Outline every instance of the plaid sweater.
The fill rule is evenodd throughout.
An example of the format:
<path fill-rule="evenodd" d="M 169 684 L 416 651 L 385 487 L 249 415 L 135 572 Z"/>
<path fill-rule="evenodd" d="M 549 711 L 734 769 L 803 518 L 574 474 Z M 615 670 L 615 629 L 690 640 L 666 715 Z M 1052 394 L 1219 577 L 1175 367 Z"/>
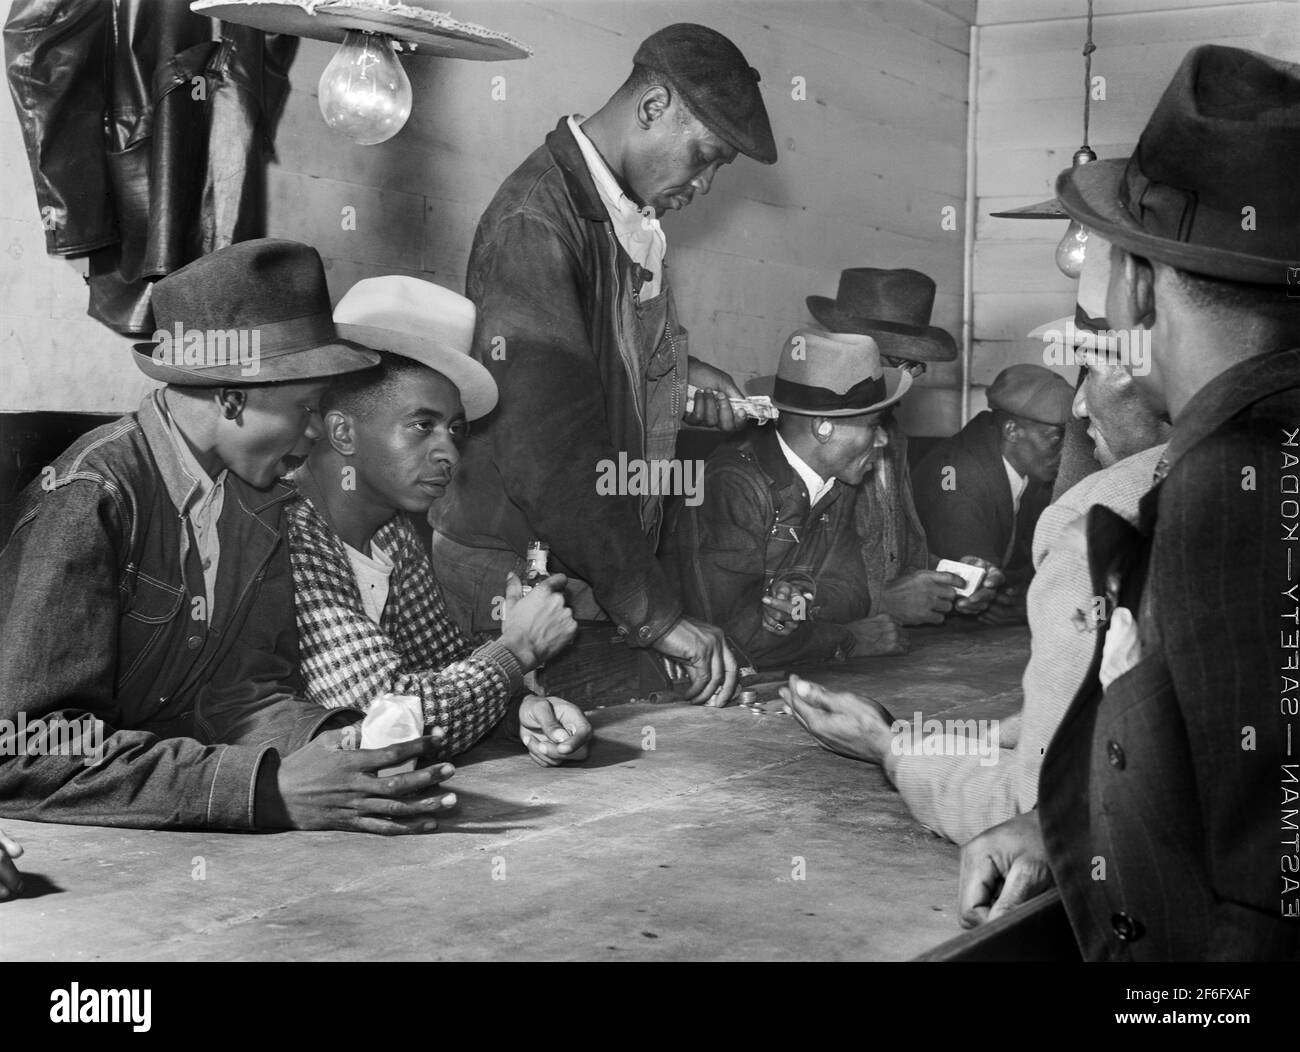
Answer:
<path fill-rule="evenodd" d="M 349 707 L 365 711 L 377 695 L 387 692 L 417 696 L 422 701 L 426 726 L 445 730 L 445 755 L 453 755 L 471 747 L 497 724 L 522 682 L 523 671 L 513 654 L 495 639 L 476 648 L 447 612 L 430 560 L 408 522 L 399 514 L 379 529 L 372 541 L 394 560 L 388 598 L 378 626 L 365 614 L 357 582 L 341 540 L 304 495 L 287 510 L 302 672 L 308 698 L 327 708 Z"/>

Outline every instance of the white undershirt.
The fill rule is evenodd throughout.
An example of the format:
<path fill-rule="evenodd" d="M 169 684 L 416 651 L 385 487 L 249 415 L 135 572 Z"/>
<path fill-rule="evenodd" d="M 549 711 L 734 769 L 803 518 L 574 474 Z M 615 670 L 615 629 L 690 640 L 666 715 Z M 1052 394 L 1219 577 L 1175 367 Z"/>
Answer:
<path fill-rule="evenodd" d="M 581 115 L 568 116 L 568 125 L 582 153 L 599 195 L 613 224 L 616 238 L 633 261 L 651 273 L 651 279 L 640 287 L 639 296 L 643 301 L 658 295 L 661 289 L 663 262 L 666 251 L 666 237 L 652 207 L 639 209 L 624 192 L 599 152 L 580 128 Z"/>
<path fill-rule="evenodd" d="M 388 597 L 391 572 L 394 564 L 388 553 L 371 542 L 371 555 L 365 554 L 344 543 L 345 552 L 351 565 L 359 590 L 364 611 L 375 624 L 379 624 Z"/>
<path fill-rule="evenodd" d="M 804 484 L 809 496 L 810 508 L 816 505 L 830 490 L 836 481 L 834 477 L 825 480 L 795 452 L 778 432 L 777 439 L 782 452 L 791 466 L 796 472 Z"/>
<path fill-rule="evenodd" d="M 1013 514 L 1018 514 L 1021 498 L 1028 484 L 1028 477 L 1022 477 L 1005 457 L 1002 457 L 1010 486 L 1013 503 Z"/>

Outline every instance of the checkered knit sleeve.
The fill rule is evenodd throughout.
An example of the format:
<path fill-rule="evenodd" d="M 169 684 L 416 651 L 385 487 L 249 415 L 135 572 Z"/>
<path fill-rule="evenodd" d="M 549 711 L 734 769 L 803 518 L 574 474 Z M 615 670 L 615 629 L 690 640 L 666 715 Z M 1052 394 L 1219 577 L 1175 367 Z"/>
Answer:
<path fill-rule="evenodd" d="M 373 541 L 393 558 L 389 595 L 378 626 L 365 614 L 354 575 L 341 541 L 305 497 L 289 509 L 288 518 L 301 662 L 307 697 L 326 708 L 349 707 L 365 711 L 377 696 L 386 692 L 420 697 L 427 726 L 444 730 L 447 756 L 469 749 L 498 723 L 521 684 L 523 671 L 512 652 L 494 640 L 476 648 L 449 616 L 430 563 L 409 526 L 400 517 L 380 528 Z"/>

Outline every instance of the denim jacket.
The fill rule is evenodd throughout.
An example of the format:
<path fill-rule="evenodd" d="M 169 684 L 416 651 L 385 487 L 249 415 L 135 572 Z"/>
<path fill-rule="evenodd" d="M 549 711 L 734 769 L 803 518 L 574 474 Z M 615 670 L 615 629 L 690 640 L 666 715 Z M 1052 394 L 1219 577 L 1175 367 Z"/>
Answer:
<path fill-rule="evenodd" d="M 717 448 L 706 463 L 702 503 L 695 507 L 678 504 L 672 513 L 665 562 L 675 568 L 687 613 L 720 626 L 757 667 L 840 659 L 852 652 L 855 639 L 845 624 L 868 615 L 870 604 L 866 575 L 854 522 L 854 490 L 839 482 L 812 508 L 807 490 L 779 447 L 775 427 L 764 427 Z M 783 579 L 815 594 L 797 628 L 786 638 L 763 629 L 761 599 L 771 585 Z"/>
<path fill-rule="evenodd" d="M 149 828 L 176 827 L 253 828 L 255 784 L 263 758 L 272 750 L 290 753 L 336 716 L 301 698 L 290 560 L 282 535 L 282 508 L 295 491 L 282 484 L 261 492 L 230 473 L 218 529 L 222 552 L 212 608 L 207 610 L 202 572 L 182 509 L 197 483 L 181 466 L 157 392 L 146 397 L 139 411 L 92 431 L 72 445 L 21 496 L 14 530 L 0 556 L 0 814 L 16 819 Z M 12 729 L 22 715 L 26 722 L 93 717 L 103 722 L 102 748 L 96 756 L 42 755 Z"/>
<path fill-rule="evenodd" d="M 599 494 L 600 463 L 644 457 L 645 385 L 673 368 L 672 360 L 651 360 L 635 368 L 634 334 L 640 308 L 632 294 L 635 265 L 622 249 L 574 137 L 563 119 L 542 145 L 503 184 L 479 224 L 469 261 L 466 290 L 479 312 L 472 353 L 492 372 L 501 394 L 497 409 L 482 423 L 476 422 L 453 486 L 431 515 L 430 522 L 450 539 L 468 547 L 523 553 L 532 537 L 547 540 L 557 567 L 591 585 L 598 603 L 634 645 L 649 646 L 680 617 L 681 606 L 654 557 L 658 528 L 643 528 L 639 496 Z M 679 331 L 670 300 L 668 323 Z M 677 363 L 684 377 L 688 362 Z"/>

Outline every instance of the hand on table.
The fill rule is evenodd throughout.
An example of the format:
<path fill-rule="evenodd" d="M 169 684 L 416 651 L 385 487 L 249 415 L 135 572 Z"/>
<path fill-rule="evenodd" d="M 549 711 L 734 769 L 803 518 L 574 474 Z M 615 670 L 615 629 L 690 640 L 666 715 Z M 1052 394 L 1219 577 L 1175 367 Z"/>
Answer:
<path fill-rule="evenodd" d="M 870 763 L 882 764 L 893 737 L 893 717 L 885 707 L 871 698 L 847 692 L 832 692 L 815 683 L 791 674 L 788 686 L 780 688 L 780 694 L 794 718 L 825 748 L 840 755 Z"/>
<path fill-rule="evenodd" d="M 960 562 L 985 568 L 986 572 L 985 577 L 978 589 L 968 597 L 958 597 L 953 608 L 960 613 L 973 615 L 983 613 L 993 603 L 998 591 L 1005 583 L 1005 577 L 1002 570 L 989 561 L 976 556 L 967 556 L 961 557 Z"/>
<path fill-rule="evenodd" d="M 347 747 L 359 739 L 357 727 L 327 730 L 297 751 L 281 758 L 274 779 L 265 774 L 258 779 L 255 806 L 256 823 L 260 828 L 337 829 L 390 835 L 436 831 L 436 813 L 456 804 L 455 793 L 440 793 L 440 783 L 455 775 L 455 767 L 447 763 L 381 778 L 375 773 L 411 759 L 434 758 L 442 748 L 443 731 L 436 727 L 426 736 L 380 749 L 360 749 Z"/>
<path fill-rule="evenodd" d="M 731 398 L 743 399 L 747 397 L 729 374 L 705 362 L 692 358 L 688 368 L 688 383 L 698 388 L 693 409 L 683 417 L 684 422 L 691 425 L 716 428 L 723 431 L 734 431 L 743 428 L 748 420 L 743 414 L 736 413 L 730 403 Z"/>
<path fill-rule="evenodd" d="M 807 592 L 801 592 L 790 581 L 778 581 L 772 585 L 769 593 L 762 597 L 762 628 L 770 633 L 786 637 L 792 634 L 800 622 L 806 619 L 807 604 L 814 596 Z"/>
<path fill-rule="evenodd" d="M 723 632 L 715 626 L 688 618 L 681 618 L 654 644 L 653 649 L 674 661 L 689 677 L 687 700 L 694 704 L 704 703 L 716 707 L 725 706 L 734 692 L 738 681 L 738 666 L 735 658 L 727 644 Z"/>
<path fill-rule="evenodd" d="M 1033 810 L 1019 815 L 982 833 L 964 846 L 961 853 L 959 888 L 959 920 L 963 928 L 972 928 L 991 920 L 1051 887 L 1054 881 L 1048 862 L 1037 811 Z"/>
<path fill-rule="evenodd" d="M 520 737 L 533 760 L 541 766 L 552 767 L 565 763 L 586 760 L 588 753 L 588 746 L 593 734 L 591 726 L 582 712 L 576 705 L 562 698 L 527 695 L 520 702 L 518 717 Z"/>
<path fill-rule="evenodd" d="M 0 901 L 18 897 L 23 887 L 21 875 L 12 860 L 22 856 L 23 850 L 19 844 L 0 831 Z"/>
<path fill-rule="evenodd" d="M 1025 589 L 1009 586 L 999 589 L 991 602 L 978 617 L 981 622 L 992 625 L 1006 625 L 1025 624 L 1027 620 Z"/>
<path fill-rule="evenodd" d="M 878 613 L 889 615 L 903 625 L 942 624 L 947 613 L 952 610 L 957 599 L 956 590 L 965 584 L 961 578 L 953 574 L 936 570 L 918 570 L 901 575 L 886 583 L 883 593 L 871 608 Z"/>
<path fill-rule="evenodd" d="M 568 580 L 564 574 L 553 574 L 540 581 L 525 596 L 520 578 L 512 572 L 507 575 L 505 599 L 503 610 L 501 643 L 515 655 L 526 673 L 545 663 L 566 647 L 576 635 L 577 625 L 567 604 L 563 589 Z"/>
<path fill-rule="evenodd" d="M 846 625 L 853 634 L 856 643 L 852 652 L 852 657 L 898 655 L 906 653 L 910 646 L 907 635 L 889 614 L 877 614 Z"/>

